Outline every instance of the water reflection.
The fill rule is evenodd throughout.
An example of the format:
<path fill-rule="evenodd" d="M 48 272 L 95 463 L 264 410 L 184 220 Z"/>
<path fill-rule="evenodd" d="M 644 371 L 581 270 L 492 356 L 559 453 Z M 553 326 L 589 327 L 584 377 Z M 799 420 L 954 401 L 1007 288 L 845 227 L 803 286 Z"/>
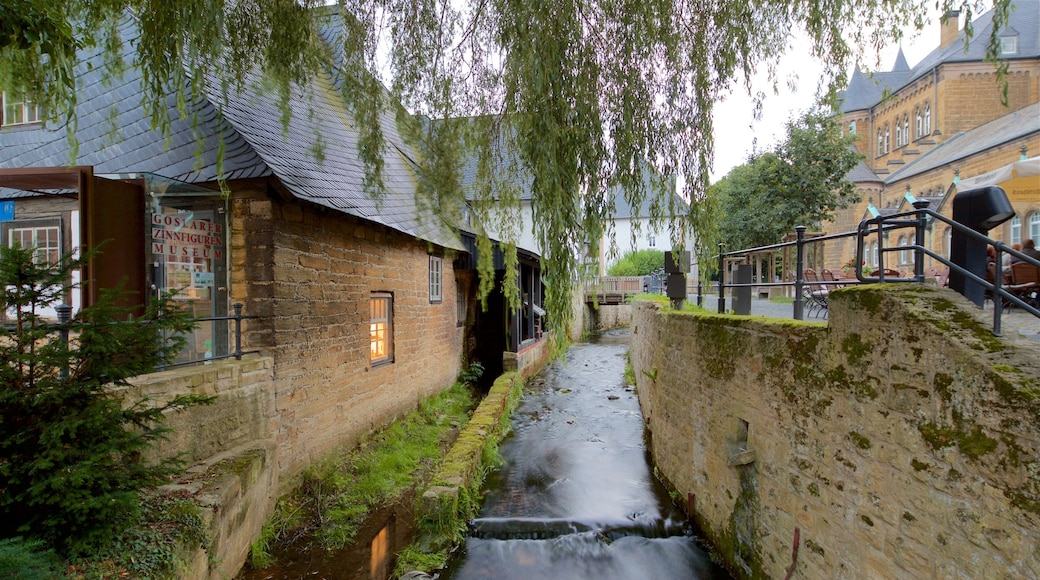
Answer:
<path fill-rule="evenodd" d="M 449 578 L 498 580 L 542 578 L 578 579 L 689 578 L 729 578 L 726 573 L 715 565 L 682 523 L 684 515 L 672 505 L 660 484 L 652 476 L 636 394 L 623 381 L 628 339 L 627 331 L 615 331 L 569 349 L 565 362 L 557 362 L 528 382 L 527 393 L 513 420 L 513 432 L 500 448 L 507 465 L 490 478 L 483 509 L 466 544 L 464 554 L 445 575 Z"/>

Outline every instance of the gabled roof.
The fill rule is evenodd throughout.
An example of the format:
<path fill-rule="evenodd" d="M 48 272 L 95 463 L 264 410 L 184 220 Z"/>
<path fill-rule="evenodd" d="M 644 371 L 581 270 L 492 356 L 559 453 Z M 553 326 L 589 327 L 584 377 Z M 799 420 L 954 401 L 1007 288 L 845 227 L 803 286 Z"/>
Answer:
<path fill-rule="evenodd" d="M 908 68 L 901 49 L 892 71 L 867 74 L 857 69 L 853 74 L 848 86 L 839 97 L 843 100 L 839 110 L 844 113 L 872 108 L 881 102 L 883 95 L 894 93 L 943 64 L 984 61 L 989 38 L 993 28 L 993 11 L 989 10 L 973 21 L 973 37 L 965 49 L 965 30 L 960 30 L 957 39 L 944 48 L 936 48 L 912 68 Z M 1014 0 L 1007 25 L 1000 32 L 1001 36 L 1018 35 L 1018 52 L 1002 56 L 1008 60 L 1040 58 L 1040 0 Z"/>
<path fill-rule="evenodd" d="M 1034 134 L 1040 133 L 1040 103 L 1035 103 L 965 132 L 953 135 L 942 143 L 885 177 L 884 182 L 889 184 L 915 176 L 1006 143 Z"/>
<path fill-rule="evenodd" d="M 275 96 L 263 93 L 258 75 L 251 75 L 245 89 L 224 99 L 218 83 L 214 82 L 191 105 L 197 124 L 178 118 L 172 96 L 168 101 L 172 121 L 168 141 L 152 129 L 141 105 L 142 85 L 139 73 L 131 68 L 121 79 L 105 79 L 101 67 L 87 68 L 86 63 L 99 55 L 84 54 L 79 68 L 78 132 L 80 149 L 76 164 L 94 166 L 95 174 L 148 172 L 187 182 L 208 182 L 217 179 L 218 134 L 225 143 L 224 177 L 229 180 L 260 177 L 276 177 L 294 197 L 365 219 L 442 246 L 463 249 L 456 235 L 427 212 L 421 212 L 416 199 L 417 179 L 409 148 L 400 135 L 392 107 L 381 116 L 381 126 L 386 142 L 384 178 L 387 193 L 375 201 L 363 192 L 364 166 L 358 158 L 358 136 L 353 119 L 330 79 L 320 79 L 310 87 L 297 87 L 291 98 L 292 118 L 284 131 Z M 65 129 L 32 125 L 0 129 L 0 167 L 58 166 L 71 164 L 70 151 Z M 128 18 L 121 24 L 126 46 L 135 35 L 134 21 Z"/>

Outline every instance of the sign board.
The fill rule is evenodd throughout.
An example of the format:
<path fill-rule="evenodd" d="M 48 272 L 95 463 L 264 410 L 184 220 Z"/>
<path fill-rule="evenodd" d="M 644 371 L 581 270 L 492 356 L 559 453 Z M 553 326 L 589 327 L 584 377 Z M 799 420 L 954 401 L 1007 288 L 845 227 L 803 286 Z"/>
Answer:
<path fill-rule="evenodd" d="M 0 204 L 0 222 L 7 221 L 13 221 L 14 219 L 15 201 L 2 201 Z"/>

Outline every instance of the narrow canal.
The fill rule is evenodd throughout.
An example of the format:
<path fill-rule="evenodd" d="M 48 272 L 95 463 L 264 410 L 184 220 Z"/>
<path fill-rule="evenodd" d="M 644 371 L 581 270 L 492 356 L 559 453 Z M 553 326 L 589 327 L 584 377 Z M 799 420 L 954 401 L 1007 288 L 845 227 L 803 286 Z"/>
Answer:
<path fill-rule="evenodd" d="M 474 521 L 464 551 L 441 577 L 457 580 L 566 579 L 645 579 L 730 578 L 726 572 L 714 564 L 684 522 L 684 517 L 652 474 L 637 396 L 624 380 L 628 330 L 612 332 L 570 349 L 565 360 L 556 362 L 528 382 L 525 397 L 513 418 L 513 432 L 500 446 L 506 465 L 489 479 L 481 516 Z"/>

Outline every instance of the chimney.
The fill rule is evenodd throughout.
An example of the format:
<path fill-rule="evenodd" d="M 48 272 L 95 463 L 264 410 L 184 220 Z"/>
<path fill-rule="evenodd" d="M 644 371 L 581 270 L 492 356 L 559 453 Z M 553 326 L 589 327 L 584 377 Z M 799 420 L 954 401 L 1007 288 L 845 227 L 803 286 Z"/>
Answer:
<path fill-rule="evenodd" d="M 959 31 L 959 20 L 960 10 L 950 10 L 941 18 L 941 29 L 940 50 L 944 49 L 953 43 L 957 39 Z"/>

